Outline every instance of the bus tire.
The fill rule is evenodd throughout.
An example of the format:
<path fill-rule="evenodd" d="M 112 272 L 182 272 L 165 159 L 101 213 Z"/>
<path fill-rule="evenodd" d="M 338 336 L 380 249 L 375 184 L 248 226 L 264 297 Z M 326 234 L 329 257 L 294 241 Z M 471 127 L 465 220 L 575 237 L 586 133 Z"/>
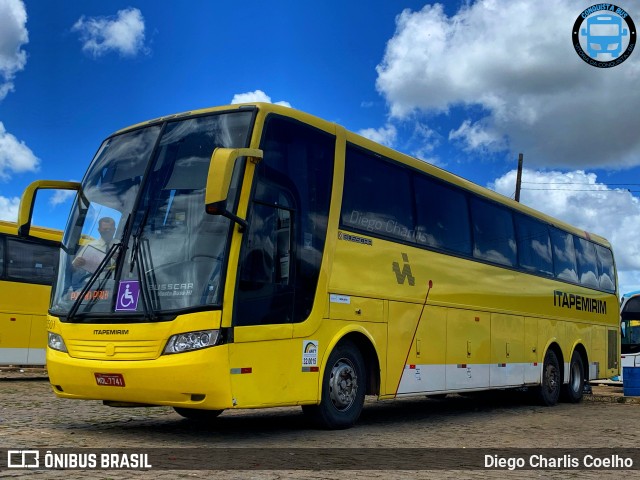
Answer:
<path fill-rule="evenodd" d="M 560 394 L 562 382 L 559 364 L 557 356 L 553 350 L 549 349 L 546 353 L 544 358 L 541 384 L 538 388 L 538 396 L 542 405 L 549 406 L 555 405 L 558 401 Z"/>
<path fill-rule="evenodd" d="M 583 361 L 580 354 L 575 350 L 572 355 L 571 362 L 569 368 L 569 382 L 565 385 L 562 386 L 561 396 L 562 400 L 570 403 L 577 403 L 582 400 L 585 380 Z"/>
<path fill-rule="evenodd" d="M 173 407 L 176 413 L 185 418 L 189 420 L 196 421 L 208 422 L 213 420 L 219 416 L 224 410 L 214 410 L 194 409 L 177 407 Z"/>
<path fill-rule="evenodd" d="M 339 343 L 329 356 L 323 375 L 320 405 L 302 405 L 303 412 L 318 426 L 327 429 L 344 429 L 353 426 L 359 417 L 364 404 L 366 380 L 366 373 L 362 355 L 353 343 L 347 341 Z"/>

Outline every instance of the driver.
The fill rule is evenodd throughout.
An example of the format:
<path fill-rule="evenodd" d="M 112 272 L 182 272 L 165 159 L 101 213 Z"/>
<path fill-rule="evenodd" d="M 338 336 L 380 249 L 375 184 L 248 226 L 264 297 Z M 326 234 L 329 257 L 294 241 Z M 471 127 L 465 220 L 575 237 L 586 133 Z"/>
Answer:
<path fill-rule="evenodd" d="M 102 217 L 98 223 L 98 231 L 101 237 L 83 247 L 72 263 L 73 267 L 78 268 L 82 268 L 93 273 L 111 247 L 116 229 L 114 218 L 108 217 Z"/>

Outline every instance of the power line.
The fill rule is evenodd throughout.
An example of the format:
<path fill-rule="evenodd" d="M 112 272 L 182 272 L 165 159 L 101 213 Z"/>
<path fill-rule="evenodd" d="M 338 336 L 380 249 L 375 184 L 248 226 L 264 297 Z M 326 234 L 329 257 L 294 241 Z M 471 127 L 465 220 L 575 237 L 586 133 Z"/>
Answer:
<path fill-rule="evenodd" d="M 582 182 L 538 182 L 522 181 L 522 183 L 538 185 L 586 185 L 601 186 L 599 185 L 606 186 L 640 186 L 640 183 L 604 183 L 594 184 Z"/>
<path fill-rule="evenodd" d="M 594 192 L 617 193 L 640 193 L 640 190 L 621 189 L 611 190 L 586 189 L 572 189 L 550 188 L 534 188 L 522 187 L 522 190 L 547 191 L 573 191 Z"/>

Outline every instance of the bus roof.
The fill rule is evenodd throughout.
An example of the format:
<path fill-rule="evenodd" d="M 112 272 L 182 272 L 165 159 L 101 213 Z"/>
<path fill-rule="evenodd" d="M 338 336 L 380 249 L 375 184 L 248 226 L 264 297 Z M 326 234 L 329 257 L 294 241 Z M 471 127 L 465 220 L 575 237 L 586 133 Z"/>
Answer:
<path fill-rule="evenodd" d="M 62 238 L 63 233 L 61 230 L 45 227 L 35 226 L 31 226 L 29 236 L 51 241 L 60 242 Z M 17 222 L 13 222 L 0 220 L 0 233 L 13 236 L 18 236 L 18 227 Z"/>
<path fill-rule="evenodd" d="M 583 238 L 587 238 L 606 247 L 612 247 L 607 239 L 599 235 L 585 231 L 534 209 L 487 188 L 483 187 L 455 174 L 416 158 L 392 149 L 373 141 L 353 132 L 347 131 L 347 141 L 375 151 L 389 158 L 404 164 L 410 167 L 424 172 L 505 205 L 523 213 L 536 217 L 550 224 L 561 228 Z M 250 103 L 227 105 L 207 108 L 184 112 L 161 117 L 127 127 L 117 131 L 113 135 L 161 122 L 192 117 L 210 113 L 239 110 L 257 109 L 265 114 L 272 112 L 304 121 L 330 132 L 335 133 L 338 126 L 334 123 L 292 108 L 269 103 L 256 102 Z"/>

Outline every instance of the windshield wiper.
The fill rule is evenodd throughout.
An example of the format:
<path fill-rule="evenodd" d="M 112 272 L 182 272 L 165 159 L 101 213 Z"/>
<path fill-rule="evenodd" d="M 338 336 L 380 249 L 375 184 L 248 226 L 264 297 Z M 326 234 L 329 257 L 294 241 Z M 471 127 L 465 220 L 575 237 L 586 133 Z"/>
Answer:
<path fill-rule="evenodd" d="M 133 240 L 132 245 L 132 250 L 130 262 L 130 267 L 129 274 L 133 271 L 136 261 L 139 260 L 139 251 L 140 239 L 142 235 L 144 227 L 147 221 L 150 209 L 149 205 L 145 210 L 142 218 L 135 232 L 132 236 Z"/>
<path fill-rule="evenodd" d="M 144 255 L 141 251 L 140 246 L 142 239 L 143 233 L 150 210 L 150 205 L 145 210 L 144 214 L 135 232 L 132 236 L 132 247 L 129 274 L 135 267 L 140 283 L 143 309 L 145 319 L 156 320 L 156 314 L 155 309 L 152 303 L 151 294 L 149 290 L 149 286 L 146 275 L 146 269 Z"/>
<path fill-rule="evenodd" d="M 72 321 L 76 314 L 84 298 L 96 280 L 103 271 L 105 267 L 110 261 L 118 250 L 122 249 L 122 243 L 113 243 L 102 260 L 81 290 L 78 296 L 74 302 L 67 315 L 68 321 Z"/>

